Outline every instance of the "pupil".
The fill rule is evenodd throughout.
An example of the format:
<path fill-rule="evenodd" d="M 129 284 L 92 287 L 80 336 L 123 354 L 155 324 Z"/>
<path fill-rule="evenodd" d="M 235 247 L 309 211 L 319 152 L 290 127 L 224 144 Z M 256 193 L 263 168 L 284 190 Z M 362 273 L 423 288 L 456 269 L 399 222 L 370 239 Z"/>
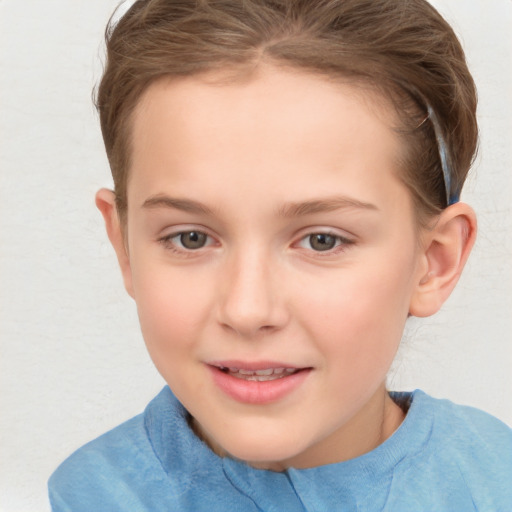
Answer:
<path fill-rule="evenodd" d="M 180 237 L 180 241 L 185 248 L 190 249 L 196 249 L 200 248 L 204 246 L 206 241 L 206 236 L 204 233 L 192 231 L 187 233 L 182 233 Z"/>
<path fill-rule="evenodd" d="M 320 234 L 315 234 L 310 236 L 310 244 L 313 249 L 319 251 L 326 251 L 334 248 L 336 241 L 335 237 L 327 234 L 323 234 L 319 233 Z"/>

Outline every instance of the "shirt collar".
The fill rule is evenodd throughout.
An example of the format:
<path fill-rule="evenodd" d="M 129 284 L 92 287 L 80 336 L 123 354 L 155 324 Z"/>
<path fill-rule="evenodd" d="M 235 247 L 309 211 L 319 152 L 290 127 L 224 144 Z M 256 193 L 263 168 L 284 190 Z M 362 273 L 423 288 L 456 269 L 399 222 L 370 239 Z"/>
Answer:
<path fill-rule="evenodd" d="M 316 510 L 320 502 L 323 510 L 336 510 L 345 505 L 348 510 L 357 509 L 357 505 L 372 499 L 372 491 L 377 483 L 390 486 L 395 468 L 401 460 L 421 450 L 430 437 L 434 419 L 428 408 L 421 407 L 427 395 L 420 391 L 412 393 L 390 393 L 393 400 L 408 409 L 405 419 L 395 433 L 382 444 L 370 452 L 351 460 L 307 469 L 289 469 L 283 472 L 275 472 L 253 468 L 242 462 L 229 458 L 222 458 L 213 453 L 206 444 L 197 437 L 190 427 L 188 421 L 189 414 L 167 386 L 148 406 L 145 413 L 145 424 L 151 444 L 164 469 L 181 488 L 197 489 L 197 485 L 226 486 L 226 479 L 243 494 L 249 497 L 265 511 L 300 510 Z"/>

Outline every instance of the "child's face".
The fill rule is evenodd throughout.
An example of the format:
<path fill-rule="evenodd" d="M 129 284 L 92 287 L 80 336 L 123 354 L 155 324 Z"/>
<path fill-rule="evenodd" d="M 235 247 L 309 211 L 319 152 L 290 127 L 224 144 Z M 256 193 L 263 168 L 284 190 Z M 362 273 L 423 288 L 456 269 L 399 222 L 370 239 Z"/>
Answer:
<path fill-rule="evenodd" d="M 130 265 L 124 271 L 127 287 L 137 303 L 144 338 L 156 366 L 213 447 L 264 467 L 310 466 L 343 460 L 371 449 L 401 421 L 385 390 L 385 378 L 398 346 L 414 294 L 425 268 L 408 191 L 396 176 L 400 143 L 392 128 L 392 116 L 370 96 L 365 99 L 353 86 L 330 83 L 319 77 L 264 67 L 258 77 L 248 82 L 215 83 L 195 78 L 157 83 L 150 87 L 139 105 L 134 119 L 133 157 L 128 188 L 127 241 Z M 226 373 L 225 367 L 264 371 L 267 377 Z"/>

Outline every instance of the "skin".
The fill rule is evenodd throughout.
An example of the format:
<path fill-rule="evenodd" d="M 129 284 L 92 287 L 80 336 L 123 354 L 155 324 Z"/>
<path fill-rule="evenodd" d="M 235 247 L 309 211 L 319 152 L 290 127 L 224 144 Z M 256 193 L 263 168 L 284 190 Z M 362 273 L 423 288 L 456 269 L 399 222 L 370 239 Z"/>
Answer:
<path fill-rule="evenodd" d="M 118 257 L 127 291 L 135 299 L 145 341 L 156 367 L 192 416 L 195 430 L 220 455 L 230 455 L 264 469 L 305 468 L 342 461 L 364 454 L 382 443 L 398 428 L 405 414 L 388 396 L 384 383 L 409 315 L 426 316 L 435 313 L 453 290 L 473 243 L 477 227 L 472 209 L 461 202 L 446 209 L 429 230 L 418 229 L 409 193 L 397 176 L 397 160 L 402 144 L 392 128 L 394 121 L 384 102 L 349 85 L 334 84 L 318 76 L 265 66 L 251 80 L 226 82 L 213 75 L 155 82 L 150 86 L 137 107 L 133 120 L 133 150 L 129 181 L 127 226 L 119 223 L 112 192 L 101 189 L 96 199 Z M 244 404 L 225 394 L 213 381 L 209 363 L 228 360 L 248 362 L 279 361 L 286 366 L 310 369 L 302 383 L 281 399 L 265 404 Z M 180 232 L 201 232 L 207 235 L 205 246 L 187 250 Z M 310 242 L 312 233 L 332 235 L 335 247 L 321 252 Z"/>

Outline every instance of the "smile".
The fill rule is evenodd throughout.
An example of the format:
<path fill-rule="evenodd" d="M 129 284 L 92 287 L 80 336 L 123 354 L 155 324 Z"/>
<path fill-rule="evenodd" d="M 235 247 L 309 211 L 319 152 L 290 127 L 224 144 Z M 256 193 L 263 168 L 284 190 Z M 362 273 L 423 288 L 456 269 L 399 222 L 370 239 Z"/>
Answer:
<path fill-rule="evenodd" d="M 239 369 L 235 367 L 218 367 L 221 371 L 239 379 L 243 379 L 249 381 L 259 381 L 257 382 L 269 381 L 284 378 L 300 371 L 298 368 L 272 368 L 256 370 Z"/>
<path fill-rule="evenodd" d="M 211 364 L 207 365 L 213 377 L 213 381 L 217 388 L 230 398 L 242 403 L 263 405 L 279 401 L 298 390 L 303 384 L 312 371 L 311 367 L 302 368 L 270 363 L 253 365 L 249 364 L 238 364 L 232 363 Z"/>

